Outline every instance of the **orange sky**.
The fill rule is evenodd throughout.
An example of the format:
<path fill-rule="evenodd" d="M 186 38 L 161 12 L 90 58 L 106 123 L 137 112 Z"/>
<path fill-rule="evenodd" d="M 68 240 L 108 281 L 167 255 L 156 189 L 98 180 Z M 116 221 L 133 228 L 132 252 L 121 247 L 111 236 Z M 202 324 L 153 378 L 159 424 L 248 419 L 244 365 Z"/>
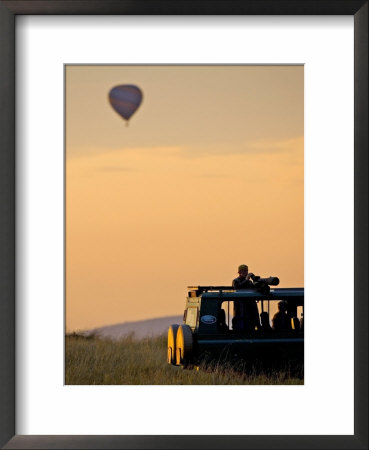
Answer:
<path fill-rule="evenodd" d="M 280 276 L 281 287 L 304 286 L 304 251 L 303 80 L 303 66 L 66 66 L 66 326 L 69 331 L 134 320 L 182 314 L 187 285 L 228 285 L 237 274 L 237 266 L 245 262 L 254 274 Z M 110 88 L 120 84 L 136 84 L 142 89 L 145 99 L 127 126 L 110 106 L 107 97 Z"/>

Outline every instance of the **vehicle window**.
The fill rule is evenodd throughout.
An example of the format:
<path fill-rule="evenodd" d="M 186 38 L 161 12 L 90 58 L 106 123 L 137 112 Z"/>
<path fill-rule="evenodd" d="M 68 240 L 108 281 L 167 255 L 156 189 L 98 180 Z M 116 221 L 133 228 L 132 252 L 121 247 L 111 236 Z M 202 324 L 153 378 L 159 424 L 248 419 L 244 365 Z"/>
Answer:
<path fill-rule="evenodd" d="M 234 315 L 243 315 L 245 310 L 242 300 L 239 300 L 234 302 L 230 302 L 224 301 L 221 308 L 225 310 L 227 320 L 227 324 L 230 330 L 237 329 L 237 323 L 233 321 Z M 263 323 L 268 322 L 268 316 L 269 318 L 269 326 L 271 326 L 271 322 L 274 314 L 278 311 L 277 303 L 279 303 L 275 301 L 261 300 L 256 300 L 256 305 L 258 314 L 261 321 L 261 313 L 263 312 L 267 314 L 266 318 L 263 318 Z"/>
<path fill-rule="evenodd" d="M 278 311 L 278 301 L 270 301 L 270 311 L 269 316 L 271 321 L 273 317 Z M 297 306 L 297 314 L 295 313 L 297 318 L 300 320 L 303 316 L 303 306 Z M 288 300 L 285 301 L 288 303 Z"/>
<path fill-rule="evenodd" d="M 256 303 L 258 311 L 259 317 L 261 317 L 261 313 L 264 312 L 264 319 L 267 323 L 269 317 L 269 326 L 272 326 L 272 320 L 274 316 L 278 311 L 278 302 L 281 300 L 257 300 Z M 238 310 L 238 314 L 242 314 L 242 308 L 241 301 L 223 301 L 221 307 L 224 311 L 226 319 L 226 324 L 229 330 L 235 330 L 234 324 L 233 319 Z M 299 320 L 303 315 L 303 307 L 298 305 L 297 310 L 297 316 Z"/>
<path fill-rule="evenodd" d="M 221 309 L 223 309 L 225 314 L 226 320 L 226 324 L 229 330 L 232 330 L 232 326 L 233 310 L 234 305 L 232 304 L 235 302 L 231 301 L 224 301 L 221 306 Z"/>

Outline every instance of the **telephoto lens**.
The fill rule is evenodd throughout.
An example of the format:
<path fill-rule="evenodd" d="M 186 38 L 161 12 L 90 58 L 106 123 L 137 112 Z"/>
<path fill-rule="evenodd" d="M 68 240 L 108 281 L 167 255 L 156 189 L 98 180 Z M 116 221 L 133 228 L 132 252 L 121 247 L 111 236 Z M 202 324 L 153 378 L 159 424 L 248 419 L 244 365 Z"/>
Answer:
<path fill-rule="evenodd" d="M 279 278 L 277 277 L 273 277 L 271 276 L 267 278 L 261 278 L 260 281 L 264 281 L 265 282 L 269 285 L 273 286 L 277 286 L 279 283 Z"/>
<path fill-rule="evenodd" d="M 255 283 L 259 282 L 261 283 L 265 283 L 268 285 L 277 286 L 279 283 L 279 279 L 280 278 L 271 276 L 267 278 L 261 278 L 260 276 L 256 276 L 254 274 L 251 278 Z"/>

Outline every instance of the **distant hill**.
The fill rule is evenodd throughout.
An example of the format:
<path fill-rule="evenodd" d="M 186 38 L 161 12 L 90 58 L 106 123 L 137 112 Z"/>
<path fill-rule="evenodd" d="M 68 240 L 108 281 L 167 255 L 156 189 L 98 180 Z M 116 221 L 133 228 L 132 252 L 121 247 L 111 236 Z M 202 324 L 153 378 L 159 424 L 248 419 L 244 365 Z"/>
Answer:
<path fill-rule="evenodd" d="M 168 327 L 172 324 L 181 324 L 183 320 L 182 316 L 170 316 L 166 317 L 131 322 L 127 322 L 96 328 L 88 331 L 91 333 L 95 333 L 99 336 L 114 339 L 119 339 L 131 334 L 136 338 L 150 337 L 162 335 L 167 333 Z"/>

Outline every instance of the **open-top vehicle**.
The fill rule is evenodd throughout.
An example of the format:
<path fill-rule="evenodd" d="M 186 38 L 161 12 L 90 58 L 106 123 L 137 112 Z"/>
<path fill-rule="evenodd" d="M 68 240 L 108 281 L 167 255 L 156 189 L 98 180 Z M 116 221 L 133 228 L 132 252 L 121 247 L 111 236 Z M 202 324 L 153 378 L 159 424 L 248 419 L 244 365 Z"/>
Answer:
<path fill-rule="evenodd" d="M 180 365 L 197 364 L 204 360 L 235 359 L 269 361 L 288 361 L 303 360 L 304 348 L 304 328 L 303 324 L 304 304 L 304 288 L 298 288 L 250 289 L 236 291 L 230 286 L 199 286 L 189 288 L 183 320 L 183 324 L 174 324 L 169 327 L 168 334 L 168 345 L 167 362 L 174 365 Z M 277 322 L 269 319 L 279 310 L 277 305 L 282 303 L 285 310 L 283 311 L 284 327 L 277 326 Z"/>

